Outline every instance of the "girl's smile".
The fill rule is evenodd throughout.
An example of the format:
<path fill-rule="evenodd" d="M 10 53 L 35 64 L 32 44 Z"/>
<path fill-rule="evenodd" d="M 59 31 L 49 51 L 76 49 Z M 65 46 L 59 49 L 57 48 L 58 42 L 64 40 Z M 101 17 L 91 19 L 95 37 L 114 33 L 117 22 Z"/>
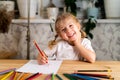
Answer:
<path fill-rule="evenodd" d="M 69 40 L 70 39 L 74 39 L 74 38 L 76 34 L 75 32 L 70 35 L 68 35 Z"/>

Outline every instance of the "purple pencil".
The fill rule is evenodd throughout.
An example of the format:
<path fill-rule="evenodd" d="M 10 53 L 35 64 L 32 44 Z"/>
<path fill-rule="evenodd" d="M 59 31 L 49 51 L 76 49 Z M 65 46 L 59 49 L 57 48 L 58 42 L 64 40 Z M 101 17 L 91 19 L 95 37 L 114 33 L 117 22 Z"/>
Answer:
<path fill-rule="evenodd" d="M 15 68 L 10 68 L 12 69 L 8 69 L 6 70 L 0 71 L 0 75 L 7 73 L 11 71 L 13 71 L 17 69 Z"/>

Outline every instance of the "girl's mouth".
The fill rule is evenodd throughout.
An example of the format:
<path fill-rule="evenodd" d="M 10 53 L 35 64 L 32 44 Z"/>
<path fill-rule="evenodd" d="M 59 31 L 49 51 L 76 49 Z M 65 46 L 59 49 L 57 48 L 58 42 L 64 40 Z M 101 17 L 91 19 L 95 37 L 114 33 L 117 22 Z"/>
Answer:
<path fill-rule="evenodd" d="M 70 38 L 74 37 L 75 33 L 75 32 L 71 35 L 67 37 Z"/>

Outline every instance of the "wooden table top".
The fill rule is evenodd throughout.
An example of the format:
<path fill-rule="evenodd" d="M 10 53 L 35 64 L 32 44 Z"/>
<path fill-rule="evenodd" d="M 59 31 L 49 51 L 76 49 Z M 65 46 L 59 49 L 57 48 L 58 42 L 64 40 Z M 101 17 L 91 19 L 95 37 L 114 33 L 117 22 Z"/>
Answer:
<path fill-rule="evenodd" d="M 110 69 L 113 71 L 109 73 L 113 76 L 111 77 L 114 77 L 114 80 L 120 80 L 120 61 L 96 61 L 95 63 L 91 63 L 79 61 L 71 60 L 64 60 L 58 71 L 58 73 L 64 80 L 68 80 L 67 78 L 63 76 L 63 73 L 74 73 L 74 71 L 79 70 L 101 70 Z M 7 59 L 9 60 L 0 60 L 0 71 L 5 70 L 11 68 L 19 68 L 29 61 L 30 60 L 13 60 L 9 59 L 11 60 Z M 41 76 L 34 80 L 44 80 L 44 79 L 46 75 L 43 75 Z M 104 74 L 109 74 L 106 72 L 101 72 Z M 97 73 L 99 72 L 94 72 Z M 99 73 L 101 73 L 100 71 Z M 57 80 L 56 78 L 55 80 Z"/>

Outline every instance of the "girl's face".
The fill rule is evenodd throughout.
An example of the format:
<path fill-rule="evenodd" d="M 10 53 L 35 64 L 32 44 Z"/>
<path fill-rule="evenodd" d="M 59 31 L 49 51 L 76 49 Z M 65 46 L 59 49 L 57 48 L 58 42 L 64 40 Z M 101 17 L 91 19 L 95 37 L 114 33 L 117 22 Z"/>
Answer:
<path fill-rule="evenodd" d="M 69 19 L 67 19 L 61 22 L 64 22 L 60 25 L 59 30 L 59 34 L 58 35 L 63 39 L 71 43 L 71 42 L 75 41 L 78 37 L 79 36 L 81 27 L 79 23 L 74 21 L 75 20 Z"/>

